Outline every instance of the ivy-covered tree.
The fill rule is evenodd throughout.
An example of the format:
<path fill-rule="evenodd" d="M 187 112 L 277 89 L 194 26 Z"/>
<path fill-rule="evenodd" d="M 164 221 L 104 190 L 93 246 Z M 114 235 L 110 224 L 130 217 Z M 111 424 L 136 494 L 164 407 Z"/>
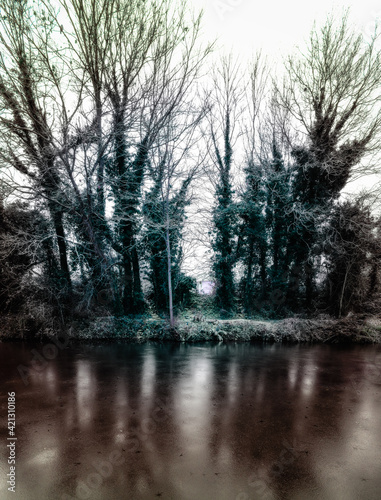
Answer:
<path fill-rule="evenodd" d="M 150 160 L 148 168 L 150 179 L 152 183 L 151 189 L 147 192 L 143 206 L 144 226 L 145 230 L 144 243 L 149 264 L 149 277 L 153 290 L 153 301 L 158 312 L 168 311 L 171 327 L 174 326 L 175 307 L 180 298 L 184 301 L 187 286 L 191 284 L 189 280 L 181 271 L 181 267 L 183 255 L 183 232 L 186 219 L 185 211 L 191 200 L 191 184 L 199 172 L 205 155 L 201 155 L 198 146 L 200 138 L 200 130 L 199 125 L 205 113 L 204 105 L 193 102 L 185 102 L 171 118 L 166 127 L 158 134 L 156 142 L 150 153 Z"/>
<path fill-rule="evenodd" d="M 237 129 L 237 121 L 241 111 L 240 104 L 242 97 L 242 92 L 239 85 L 239 65 L 230 57 L 222 59 L 213 76 L 214 91 L 211 96 L 211 110 L 209 114 L 210 133 L 211 139 L 210 144 L 213 167 L 213 176 L 215 192 L 215 201 L 212 216 L 213 235 L 212 248 L 214 253 L 213 262 L 213 270 L 216 282 L 215 298 L 217 307 L 222 311 L 224 315 L 233 313 L 235 306 L 235 293 L 234 266 L 236 262 L 236 254 L 237 208 L 233 198 L 234 193 L 233 186 L 233 147 L 239 133 Z"/>
<path fill-rule="evenodd" d="M 266 189 L 267 193 L 266 208 L 266 227 L 268 234 L 268 244 L 270 264 L 269 273 L 270 302 L 275 313 L 280 313 L 286 301 L 290 265 L 292 258 L 289 243 L 292 237 L 291 233 L 292 229 L 291 223 L 292 201 L 292 194 L 290 188 L 290 168 L 286 165 L 281 152 L 274 137 L 272 144 L 271 152 L 272 156 L 271 160 L 267 162 L 266 175 Z"/>
<path fill-rule="evenodd" d="M 372 282 L 374 278 L 372 271 L 379 258 L 379 243 L 375 233 L 376 222 L 369 209 L 359 201 L 345 201 L 337 204 L 333 211 L 326 237 L 325 251 L 327 271 L 325 304 L 329 312 L 339 317 L 344 316 L 350 311 L 363 312 L 369 298 L 368 290 L 374 286 Z"/>
<path fill-rule="evenodd" d="M 233 192 L 229 173 L 230 171 L 230 155 L 229 151 L 224 160 L 220 158 L 219 162 L 220 172 L 220 182 L 216 190 L 216 201 L 213 213 L 214 237 L 213 242 L 214 258 L 213 269 L 217 285 L 215 297 L 218 307 L 229 313 L 235 309 L 235 296 L 234 275 L 233 270 L 235 262 L 234 245 L 236 218 L 236 212 L 232 198 Z"/>
<path fill-rule="evenodd" d="M 243 265 L 243 274 L 240 285 L 241 298 L 244 310 L 248 314 L 258 313 L 262 308 L 268 292 L 268 258 L 267 254 L 268 248 L 268 243 L 266 223 L 264 212 L 266 205 L 266 190 L 262 166 L 249 163 L 245 169 L 246 180 L 245 189 L 241 197 L 239 208 L 239 215 L 241 222 L 239 223 L 238 232 L 237 255 Z"/>
<path fill-rule="evenodd" d="M 152 301 L 157 312 L 166 313 L 170 310 L 169 297 L 168 266 L 168 248 L 167 235 L 169 239 L 171 276 L 171 284 L 174 292 L 173 303 L 175 307 L 178 302 L 177 289 L 185 278 L 181 271 L 182 255 L 182 232 L 184 224 L 187 201 L 186 193 L 188 186 L 188 182 L 184 182 L 180 189 L 171 196 L 167 207 L 161 191 L 163 180 L 160 174 L 155 184 L 146 195 L 143 207 L 144 222 L 146 227 L 143 241 L 149 268 L 148 277 L 152 287 Z M 168 236 L 166 229 L 167 225 L 166 216 L 166 210 L 169 210 L 169 221 Z"/>
<path fill-rule="evenodd" d="M 62 287 L 62 280 L 54 235 L 54 227 L 50 222 L 48 217 L 39 210 L 19 201 L 4 205 L 1 199 L 0 208 L 0 314 L 27 315 L 32 316 L 37 310 L 32 310 L 31 303 L 35 309 L 51 306 L 51 311 L 55 316 L 59 316 L 66 311 L 64 299 L 66 292 Z"/>
<path fill-rule="evenodd" d="M 301 146 L 292 145 L 295 163 L 294 189 L 298 216 L 294 247 L 298 249 L 297 268 L 302 269 L 306 308 L 311 309 L 313 305 L 313 296 L 316 291 L 317 256 L 320 252 L 319 226 L 326 218 L 333 204 L 360 163 L 377 145 L 381 124 L 381 112 L 378 91 L 381 74 L 381 56 L 375 45 L 376 37 L 366 44 L 361 35 L 351 31 L 346 14 L 339 24 L 330 17 L 321 29 L 313 28 L 306 51 L 297 58 L 290 57 L 286 63 L 287 80 L 282 91 L 278 92 L 279 102 L 301 126 L 301 130 L 307 135 L 307 142 Z"/>
<path fill-rule="evenodd" d="M 60 275 L 61 287 L 65 292 L 66 300 L 71 296 L 71 280 L 69 264 L 65 223 L 65 213 L 67 209 L 62 191 L 62 179 L 56 153 L 56 141 L 62 140 L 62 132 L 59 126 L 60 117 L 50 111 L 56 104 L 56 91 L 60 89 L 61 77 L 55 65 L 57 59 L 50 49 L 56 26 L 50 16 L 45 17 L 39 8 L 33 9 L 27 0 L 5 0 L 1 2 L 0 31 L 0 106 L 1 110 L 0 121 L 0 132 L 1 136 L 0 157 L 3 166 L 14 169 L 25 179 L 25 183 L 46 206 L 55 232 L 55 243 L 58 249 L 58 271 Z"/>

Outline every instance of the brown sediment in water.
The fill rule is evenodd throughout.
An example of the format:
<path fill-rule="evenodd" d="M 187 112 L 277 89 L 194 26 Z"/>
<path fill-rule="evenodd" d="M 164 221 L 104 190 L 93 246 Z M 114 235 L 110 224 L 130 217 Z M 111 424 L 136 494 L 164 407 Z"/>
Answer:
<path fill-rule="evenodd" d="M 217 345 L 149 344 L 80 345 L 54 349 L 46 344 L 2 343 L 0 347 L 1 404 L 5 416 L 8 392 L 16 392 L 16 494 L 8 492 L 4 478 L 8 470 L 5 446 L 1 450 L 1 467 L 3 479 L 0 485 L 0 499 L 49 500 L 76 498 L 90 498 L 94 500 L 146 499 L 203 500 L 216 499 L 247 500 L 252 499 L 331 500 L 380 499 L 381 484 L 381 346 L 278 345 L 224 344 Z M 6 422 L 0 430 L 3 445 L 7 440 Z"/>

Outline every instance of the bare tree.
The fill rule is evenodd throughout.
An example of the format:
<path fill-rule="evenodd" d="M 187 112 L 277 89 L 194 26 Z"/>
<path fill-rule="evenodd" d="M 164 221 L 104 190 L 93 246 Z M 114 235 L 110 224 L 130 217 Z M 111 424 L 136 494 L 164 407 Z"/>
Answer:
<path fill-rule="evenodd" d="M 197 79 L 201 66 L 211 49 L 209 45 L 201 49 L 197 47 L 201 17 L 191 18 L 186 14 L 186 4 L 181 2 L 173 9 L 167 1 L 154 6 L 152 11 L 142 10 L 137 18 L 136 8 L 132 13 L 133 28 L 128 36 L 122 32 L 114 51 L 115 56 L 108 79 L 109 92 L 112 111 L 115 159 L 113 174 L 111 180 L 115 198 L 116 212 L 115 216 L 122 239 L 121 251 L 124 263 L 124 273 L 126 278 L 124 298 L 125 310 L 138 309 L 137 298 L 142 296 L 139 272 L 139 260 L 137 250 L 137 232 L 136 219 L 146 167 L 151 149 L 161 131 L 166 129 L 179 108 L 191 92 Z M 119 68 L 121 78 L 115 79 L 115 68 Z"/>
<path fill-rule="evenodd" d="M 168 124 L 176 110 L 191 92 L 202 64 L 212 47 L 198 48 L 201 17 L 190 17 L 184 1 L 174 7 L 170 2 L 143 2 L 62 0 L 60 14 L 48 0 L 37 7 L 29 5 L 27 1 L 4 0 L 1 4 L 3 32 L 0 40 L 4 49 L 1 61 L 0 87 L 2 140 L 0 152 L 3 165 L 17 170 L 19 174 L 19 192 L 29 190 L 31 199 L 45 200 L 55 227 L 61 268 L 69 287 L 71 279 L 68 257 L 68 233 L 72 240 L 70 251 L 83 254 L 95 291 L 108 286 L 116 300 L 120 290 L 118 278 L 124 279 L 125 312 L 136 312 L 134 297 L 141 295 L 136 221 L 150 151 L 159 133 Z M 124 274 L 119 273 L 121 256 Z M 106 210 L 106 194 L 111 203 Z"/>
<path fill-rule="evenodd" d="M 208 115 L 210 139 L 210 149 L 212 165 L 212 181 L 215 187 L 215 204 L 213 212 L 213 223 L 214 237 L 212 245 L 214 252 L 214 262 L 213 267 L 217 283 L 216 292 L 216 299 L 221 310 L 230 313 L 234 308 L 234 279 L 233 270 L 235 258 L 234 245 L 236 218 L 233 202 L 233 150 L 237 140 L 242 131 L 239 126 L 239 121 L 242 111 L 243 90 L 240 84 L 241 75 L 239 65 L 231 55 L 222 59 L 215 68 L 212 77 L 213 89 L 210 94 L 210 111 Z"/>
<path fill-rule="evenodd" d="M 361 34 L 356 34 L 349 26 L 348 13 L 338 23 L 331 16 L 320 30 L 315 26 L 312 31 L 306 50 L 297 57 L 290 56 L 286 63 L 286 81 L 283 89 L 279 89 L 278 94 L 279 101 L 293 116 L 302 127 L 307 139 L 306 146 L 310 152 L 309 165 L 315 165 L 319 175 L 319 189 L 323 197 L 337 197 L 355 168 L 366 155 L 379 149 L 378 135 L 381 127 L 381 113 L 379 91 L 379 84 L 381 76 L 381 56 L 376 46 L 377 36 L 373 37 L 369 43 L 365 43 Z M 315 197 L 312 186 L 307 186 L 309 198 Z"/>
<path fill-rule="evenodd" d="M 327 228 L 324 248 L 326 259 L 325 264 L 327 268 L 325 305 L 329 311 L 339 317 L 352 311 L 359 312 L 364 312 L 371 307 L 377 290 L 378 274 L 378 266 L 380 255 L 380 244 L 379 235 L 376 229 L 379 221 L 371 214 L 368 197 L 360 197 L 354 200 L 347 200 L 337 204 L 332 212 L 330 223 Z"/>
<path fill-rule="evenodd" d="M 283 87 L 277 91 L 278 102 L 293 117 L 294 125 L 305 134 L 305 141 L 291 146 L 294 160 L 293 185 L 295 214 L 301 215 L 294 227 L 294 248 L 298 257 L 296 265 L 303 268 L 306 308 L 311 309 L 316 287 L 316 277 L 322 241 L 320 228 L 324 223 L 332 207 L 353 173 L 364 168 L 362 163 L 371 157 L 379 148 L 379 134 L 381 130 L 381 113 L 379 91 L 379 83 L 381 75 L 381 56 L 376 47 L 376 37 L 365 43 L 361 34 L 357 34 L 350 28 L 347 14 L 337 23 L 331 16 L 320 29 L 315 26 L 311 33 L 307 48 L 296 57 L 290 57 L 286 62 L 286 77 Z"/>
<path fill-rule="evenodd" d="M 62 184 L 58 166 L 56 162 L 56 145 L 54 137 L 58 135 L 62 138 L 62 129 L 54 111 L 62 100 L 62 94 L 60 72 L 56 65 L 57 59 L 50 53 L 51 41 L 54 31 L 54 23 L 50 17 L 45 17 L 41 11 L 32 10 L 26 1 L 3 0 L 1 4 L 2 15 L 0 21 L 1 25 L 0 42 L 2 49 L 0 60 L 0 98 L 1 114 L 0 123 L 2 139 L 0 149 L 0 156 L 4 167 L 12 167 L 27 179 L 27 183 L 34 193 L 45 199 L 55 230 L 60 262 L 60 273 L 64 288 L 70 289 L 71 283 L 63 216 L 65 209 L 62 197 Z"/>
<path fill-rule="evenodd" d="M 144 222 L 149 240 L 147 244 L 150 249 L 151 263 L 154 268 L 155 263 L 162 267 L 166 259 L 166 287 L 162 287 L 162 291 L 166 290 L 168 295 L 168 306 L 170 326 L 174 327 L 174 293 L 177 283 L 181 276 L 182 239 L 185 220 L 185 209 L 191 200 L 190 187 L 192 182 L 199 175 L 205 159 L 205 154 L 201 154 L 199 147 L 201 130 L 199 126 L 205 112 L 202 106 L 198 107 L 191 103 L 182 106 L 167 125 L 157 137 L 157 142 L 150 155 L 150 176 L 154 184 L 146 199 L 143 211 L 145 215 Z M 157 270 L 152 268 L 152 279 L 157 298 L 160 296 L 159 283 L 161 272 L 157 277 Z M 164 251 L 167 257 L 163 258 Z"/>

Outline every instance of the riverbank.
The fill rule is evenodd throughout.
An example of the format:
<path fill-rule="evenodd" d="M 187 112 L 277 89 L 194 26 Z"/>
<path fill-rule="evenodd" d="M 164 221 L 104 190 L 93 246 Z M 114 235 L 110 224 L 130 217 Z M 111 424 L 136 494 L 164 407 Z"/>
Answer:
<path fill-rule="evenodd" d="M 227 319 L 229 320 L 203 318 L 199 321 L 191 320 L 181 320 L 177 321 L 174 328 L 170 328 L 165 320 L 149 318 L 133 319 L 126 317 L 115 318 L 110 316 L 84 321 L 74 321 L 65 328 L 65 334 L 73 341 L 104 341 L 123 340 L 132 342 L 159 341 L 195 342 L 206 341 L 228 342 L 232 341 L 247 342 L 254 341 L 299 343 L 381 343 L 381 319 L 376 317 L 364 317 L 352 316 L 344 319 L 322 318 L 289 318 L 277 320 Z M 4 341 L 8 340 L 49 339 L 57 334 L 58 328 L 51 327 L 42 329 L 32 334 L 20 324 L 17 330 L 9 319 L 2 323 L 0 339 Z"/>
<path fill-rule="evenodd" d="M 340 320 L 334 319 L 312 319 L 288 318 L 280 320 L 218 319 L 205 319 L 199 322 L 182 320 L 176 323 L 175 328 L 171 329 L 166 322 L 158 320 L 132 320 L 124 318 L 101 318 L 79 333 L 71 332 L 75 337 L 92 339 L 113 338 L 124 338 L 139 342 L 150 340 L 174 340 L 182 342 L 216 341 L 221 342 L 238 341 L 293 342 L 318 342 L 337 343 L 342 342 L 365 343 L 381 343 L 381 320 L 373 318 L 363 319 L 352 317 Z"/>

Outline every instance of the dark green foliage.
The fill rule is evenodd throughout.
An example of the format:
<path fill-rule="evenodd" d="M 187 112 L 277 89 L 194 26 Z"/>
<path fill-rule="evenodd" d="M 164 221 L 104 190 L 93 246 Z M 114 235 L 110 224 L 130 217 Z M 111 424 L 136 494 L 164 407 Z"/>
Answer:
<path fill-rule="evenodd" d="M 322 252 L 321 228 L 326 221 L 331 209 L 332 204 L 338 195 L 338 185 L 329 179 L 324 165 L 319 162 L 308 148 L 294 148 L 291 153 L 295 161 L 291 168 L 291 185 L 292 209 L 290 213 L 290 235 L 288 245 L 288 254 L 292 272 L 298 280 L 287 289 L 286 302 L 289 308 L 296 310 L 303 310 L 312 311 L 317 292 L 316 285 L 316 276 L 319 271 L 320 256 Z"/>
<path fill-rule="evenodd" d="M 268 246 L 271 264 L 269 272 L 269 283 L 272 306 L 275 314 L 280 314 L 284 305 L 285 305 L 290 275 L 290 266 L 292 259 L 292 253 L 289 247 L 292 236 L 292 209 L 293 199 L 291 189 L 290 168 L 286 167 L 281 153 L 274 139 L 272 147 L 272 158 L 267 168 L 267 179 L 266 186 L 267 192 L 266 225 L 269 236 Z"/>
<path fill-rule="evenodd" d="M 266 191 L 262 168 L 250 162 L 245 170 L 246 178 L 246 188 L 239 206 L 239 214 L 241 221 L 239 225 L 238 254 L 243 265 L 243 275 L 240 285 L 240 293 L 243 306 L 245 312 L 250 315 L 260 311 L 268 293 L 268 258 L 267 254 L 268 246 L 266 226 L 266 219 L 264 213 L 266 205 Z"/>
<path fill-rule="evenodd" d="M 292 155 L 295 160 L 292 170 L 292 178 L 293 220 L 291 225 L 292 231 L 289 241 L 289 255 L 293 255 L 292 266 L 298 270 L 300 285 L 297 290 L 289 291 L 287 295 L 288 306 L 297 306 L 312 311 L 318 293 L 316 277 L 320 270 L 321 255 L 323 250 L 323 229 L 333 208 L 335 201 L 339 196 L 349 177 L 352 167 L 362 155 L 364 150 L 361 145 L 339 146 L 325 134 L 329 133 L 319 128 L 317 119 L 311 137 L 310 147 L 297 147 L 292 150 Z"/>
<path fill-rule="evenodd" d="M 144 311 L 145 306 L 141 283 L 139 258 L 137 249 L 138 241 L 138 230 L 137 221 L 139 214 L 139 206 L 141 199 L 141 191 L 148 154 L 147 143 L 148 137 L 144 138 L 141 143 L 137 146 L 133 155 L 128 154 L 124 127 L 122 122 L 115 125 L 114 148 L 114 157 L 107 165 L 107 172 L 110 186 L 114 196 L 115 209 L 114 214 L 114 236 L 111 242 L 113 248 L 121 255 L 123 289 L 121 301 L 123 314 L 138 314 Z"/>
<path fill-rule="evenodd" d="M 175 290 L 174 301 L 176 310 L 182 310 L 190 308 L 194 305 L 195 296 L 197 287 L 197 283 L 196 279 L 181 272 L 177 276 L 177 281 L 175 284 Z"/>
<path fill-rule="evenodd" d="M 215 234 L 213 243 L 214 257 L 213 269 L 215 276 L 217 285 L 216 292 L 216 303 L 218 307 L 229 312 L 234 310 L 235 297 L 233 267 L 235 262 L 234 247 L 234 237 L 236 217 L 236 210 L 232 202 L 232 190 L 228 179 L 224 176 L 220 186 L 218 186 L 216 196 L 216 204 L 213 215 Z"/>
<path fill-rule="evenodd" d="M 0 313 L 18 314 L 27 303 L 35 302 L 53 304 L 55 313 L 61 312 L 65 305 L 65 278 L 62 274 L 56 255 L 57 251 L 54 247 L 54 238 L 49 237 L 49 231 L 53 231 L 44 217 L 39 211 L 30 209 L 26 204 L 17 202 L 4 207 L 0 205 Z"/>
<path fill-rule="evenodd" d="M 21 305 L 24 299 L 22 281 L 28 269 L 32 263 L 32 257 L 27 253 L 28 240 L 31 241 L 32 219 L 26 210 L 19 205 L 10 205 L 5 209 L 1 203 L 0 208 L 0 309 L 1 313 L 16 311 Z"/>
<path fill-rule="evenodd" d="M 335 206 L 332 215 L 325 239 L 325 251 L 327 259 L 327 270 L 325 303 L 330 313 L 339 317 L 344 316 L 350 311 L 363 311 L 366 303 L 369 299 L 369 290 L 375 291 L 378 279 L 377 273 L 373 272 L 378 263 L 379 255 L 379 247 L 375 231 L 375 220 L 371 215 L 369 209 L 356 202 L 346 201 Z"/>
<path fill-rule="evenodd" d="M 240 285 L 240 296 L 245 312 L 250 315 L 264 313 L 271 316 L 282 316 L 286 303 L 288 290 L 290 286 L 292 263 L 294 256 L 291 246 L 293 239 L 292 217 L 293 201 L 291 186 L 290 169 L 285 166 L 282 156 L 274 140 L 270 159 L 263 160 L 257 165 L 250 160 L 245 170 L 246 178 L 246 186 L 241 198 L 240 209 L 240 224 L 238 244 L 238 254 L 243 266 L 243 274 Z"/>
<path fill-rule="evenodd" d="M 142 211 L 145 223 L 145 229 L 143 237 L 143 243 L 149 268 L 148 276 L 152 289 L 150 297 L 155 309 L 159 313 L 167 313 L 169 306 L 168 281 L 168 258 L 166 240 L 166 231 L 168 226 L 171 257 L 171 279 L 174 292 L 174 306 L 190 304 L 191 298 L 191 291 L 195 286 L 195 282 L 190 278 L 184 275 L 180 270 L 182 258 L 182 234 L 185 218 L 185 209 L 189 202 L 187 198 L 187 191 L 191 178 L 186 179 L 178 190 L 173 190 L 172 196 L 167 199 L 164 190 L 165 161 L 162 161 L 156 174 L 151 172 L 155 178 L 154 184 L 145 197 Z"/>
<path fill-rule="evenodd" d="M 233 268 L 236 260 L 234 239 L 235 239 L 237 220 L 237 208 L 233 202 L 233 194 L 231 174 L 232 160 L 233 153 L 231 144 L 230 131 L 231 126 L 229 113 L 227 113 L 225 118 L 224 143 L 224 156 L 222 157 L 214 136 L 214 142 L 218 177 L 215 195 L 215 205 L 213 211 L 213 224 L 214 236 L 212 245 L 214 252 L 214 256 L 213 269 L 216 281 L 216 290 L 215 299 L 216 305 L 224 316 L 228 316 L 235 310 L 235 292 Z"/>

